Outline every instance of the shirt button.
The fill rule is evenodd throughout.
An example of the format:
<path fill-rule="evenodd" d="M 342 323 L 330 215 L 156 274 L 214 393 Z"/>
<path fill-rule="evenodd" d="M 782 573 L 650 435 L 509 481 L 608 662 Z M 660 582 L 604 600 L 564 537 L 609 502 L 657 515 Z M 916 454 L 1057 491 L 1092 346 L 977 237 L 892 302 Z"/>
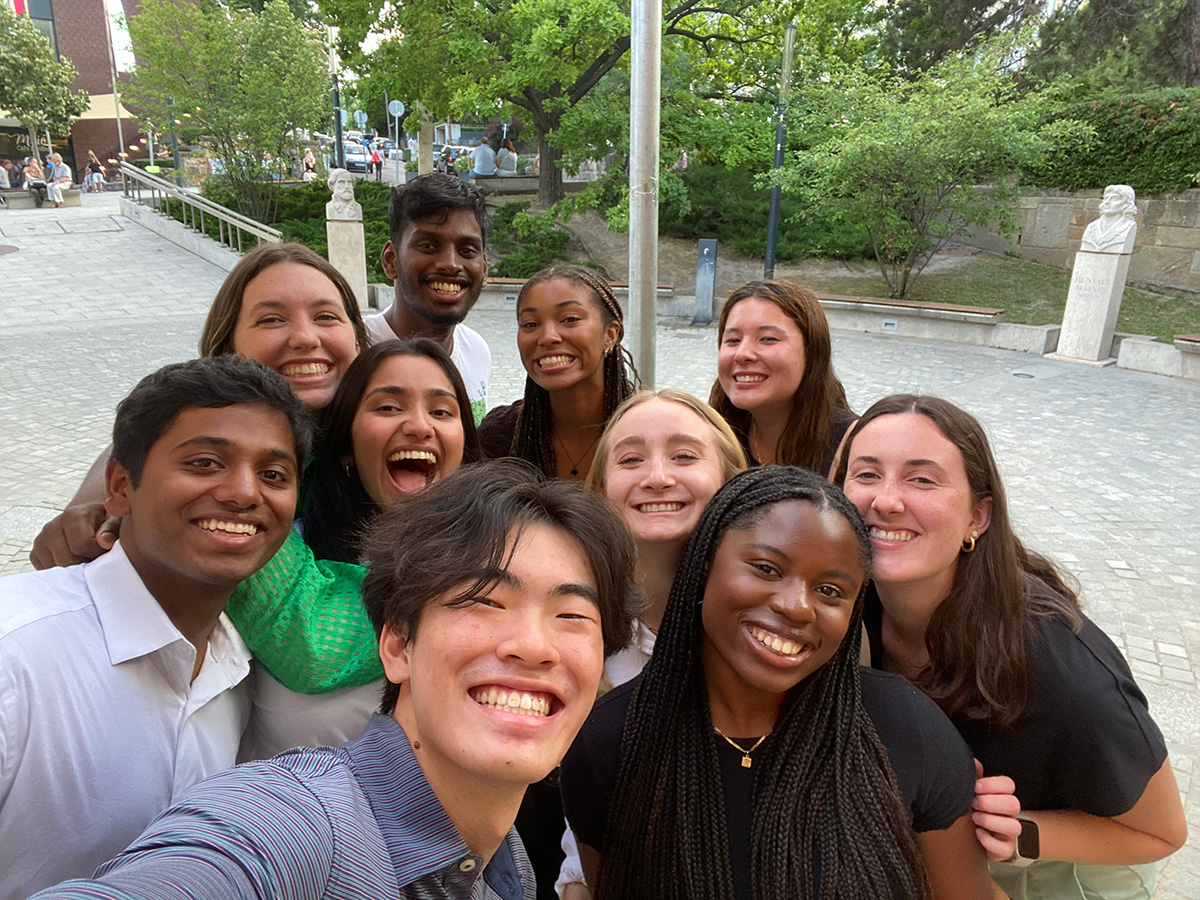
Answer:
<path fill-rule="evenodd" d="M 459 870 L 464 873 L 470 873 L 475 869 L 477 864 L 475 859 L 469 857 L 462 860 L 459 865 Z"/>

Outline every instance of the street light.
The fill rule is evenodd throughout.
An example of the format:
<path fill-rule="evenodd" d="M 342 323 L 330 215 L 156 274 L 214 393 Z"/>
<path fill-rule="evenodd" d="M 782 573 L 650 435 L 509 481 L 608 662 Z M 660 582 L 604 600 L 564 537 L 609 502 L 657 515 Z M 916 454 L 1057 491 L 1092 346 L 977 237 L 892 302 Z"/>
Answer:
<path fill-rule="evenodd" d="M 773 169 L 776 173 L 783 165 L 786 146 L 787 120 L 787 94 L 790 87 L 796 25 L 789 23 L 785 28 L 785 34 L 781 78 L 777 109 L 776 142 Z M 780 213 L 781 187 L 776 183 L 771 190 L 768 229 L 764 271 L 764 280 L 774 279 L 775 257 Z"/>

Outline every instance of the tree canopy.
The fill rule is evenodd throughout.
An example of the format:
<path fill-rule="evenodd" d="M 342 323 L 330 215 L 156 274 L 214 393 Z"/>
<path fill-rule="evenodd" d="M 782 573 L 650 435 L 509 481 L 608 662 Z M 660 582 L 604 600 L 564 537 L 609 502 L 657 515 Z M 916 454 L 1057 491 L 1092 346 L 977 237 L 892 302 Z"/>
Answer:
<path fill-rule="evenodd" d="M 296 20 L 285 0 L 269 0 L 258 15 L 249 10 L 157 0 L 142 0 L 139 13 L 129 20 L 129 31 L 137 62 L 124 98 L 161 132 L 172 130 L 203 145 L 221 161 L 223 177 L 234 191 L 241 213 L 270 222 L 269 193 L 260 189 L 272 167 L 263 165 L 266 154 L 279 159 L 298 149 L 299 131 L 320 128 L 328 118 L 329 83 L 325 53 L 318 39 Z"/>
<path fill-rule="evenodd" d="M 76 71 L 70 60 L 58 58 L 49 39 L 39 32 L 28 16 L 16 14 L 9 4 L 0 2 L 0 108 L 19 120 L 28 130 L 36 148 L 38 133 L 48 130 L 62 134 L 68 131 L 72 122 L 88 107 L 89 97 L 85 91 L 72 91 L 70 86 L 76 77 Z"/>

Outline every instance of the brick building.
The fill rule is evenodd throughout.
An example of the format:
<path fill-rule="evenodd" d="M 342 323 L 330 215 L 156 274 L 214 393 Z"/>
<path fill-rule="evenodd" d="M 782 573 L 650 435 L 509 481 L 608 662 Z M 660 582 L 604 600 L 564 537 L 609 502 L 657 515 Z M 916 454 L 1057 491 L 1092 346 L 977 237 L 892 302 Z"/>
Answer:
<path fill-rule="evenodd" d="M 55 150 L 61 153 L 71 166 L 77 181 L 81 180 L 79 160 L 86 162 L 88 149 L 94 150 L 106 167 L 120 149 L 116 119 L 116 105 L 113 91 L 109 32 L 106 26 L 105 0 L 0 0 L 14 7 L 18 13 L 27 13 L 39 29 L 50 38 L 60 56 L 70 59 L 78 73 L 72 88 L 88 91 L 90 106 L 73 125 L 70 135 L 51 135 Z M 16 120 L 0 118 L 0 158 L 17 158 L 30 154 L 28 133 Z M 137 139 L 139 124 L 122 108 L 122 126 L 126 142 Z M 44 157 L 46 152 L 44 136 L 39 136 L 39 153 Z"/>

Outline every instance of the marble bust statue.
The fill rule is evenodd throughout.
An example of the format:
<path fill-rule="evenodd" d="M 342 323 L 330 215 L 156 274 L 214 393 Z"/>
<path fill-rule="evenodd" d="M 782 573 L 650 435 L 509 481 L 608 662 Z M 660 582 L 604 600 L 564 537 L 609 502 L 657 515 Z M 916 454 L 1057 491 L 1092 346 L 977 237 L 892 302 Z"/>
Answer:
<path fill-rule="evenodd" d="M 354 198 L 355 179 L 351 173 L 345 169 L 335 168 L 330 170 L 327 180 L 328 185 L 333 195 L 332 199 L 326 204 L 326 214 L 327 220 L 362 221 L 362 207 Z"/>
<path fill-rule="evenodd" d="M 1100 205 L 1100 217 L 1089 224 L 1084 231 L 1080 250 L 1091 252 L 1126 253 L 1132 252 L 1136 229 L 1135 191 L 1129 185 L 1108 185 L 1105 190 Z"/>

